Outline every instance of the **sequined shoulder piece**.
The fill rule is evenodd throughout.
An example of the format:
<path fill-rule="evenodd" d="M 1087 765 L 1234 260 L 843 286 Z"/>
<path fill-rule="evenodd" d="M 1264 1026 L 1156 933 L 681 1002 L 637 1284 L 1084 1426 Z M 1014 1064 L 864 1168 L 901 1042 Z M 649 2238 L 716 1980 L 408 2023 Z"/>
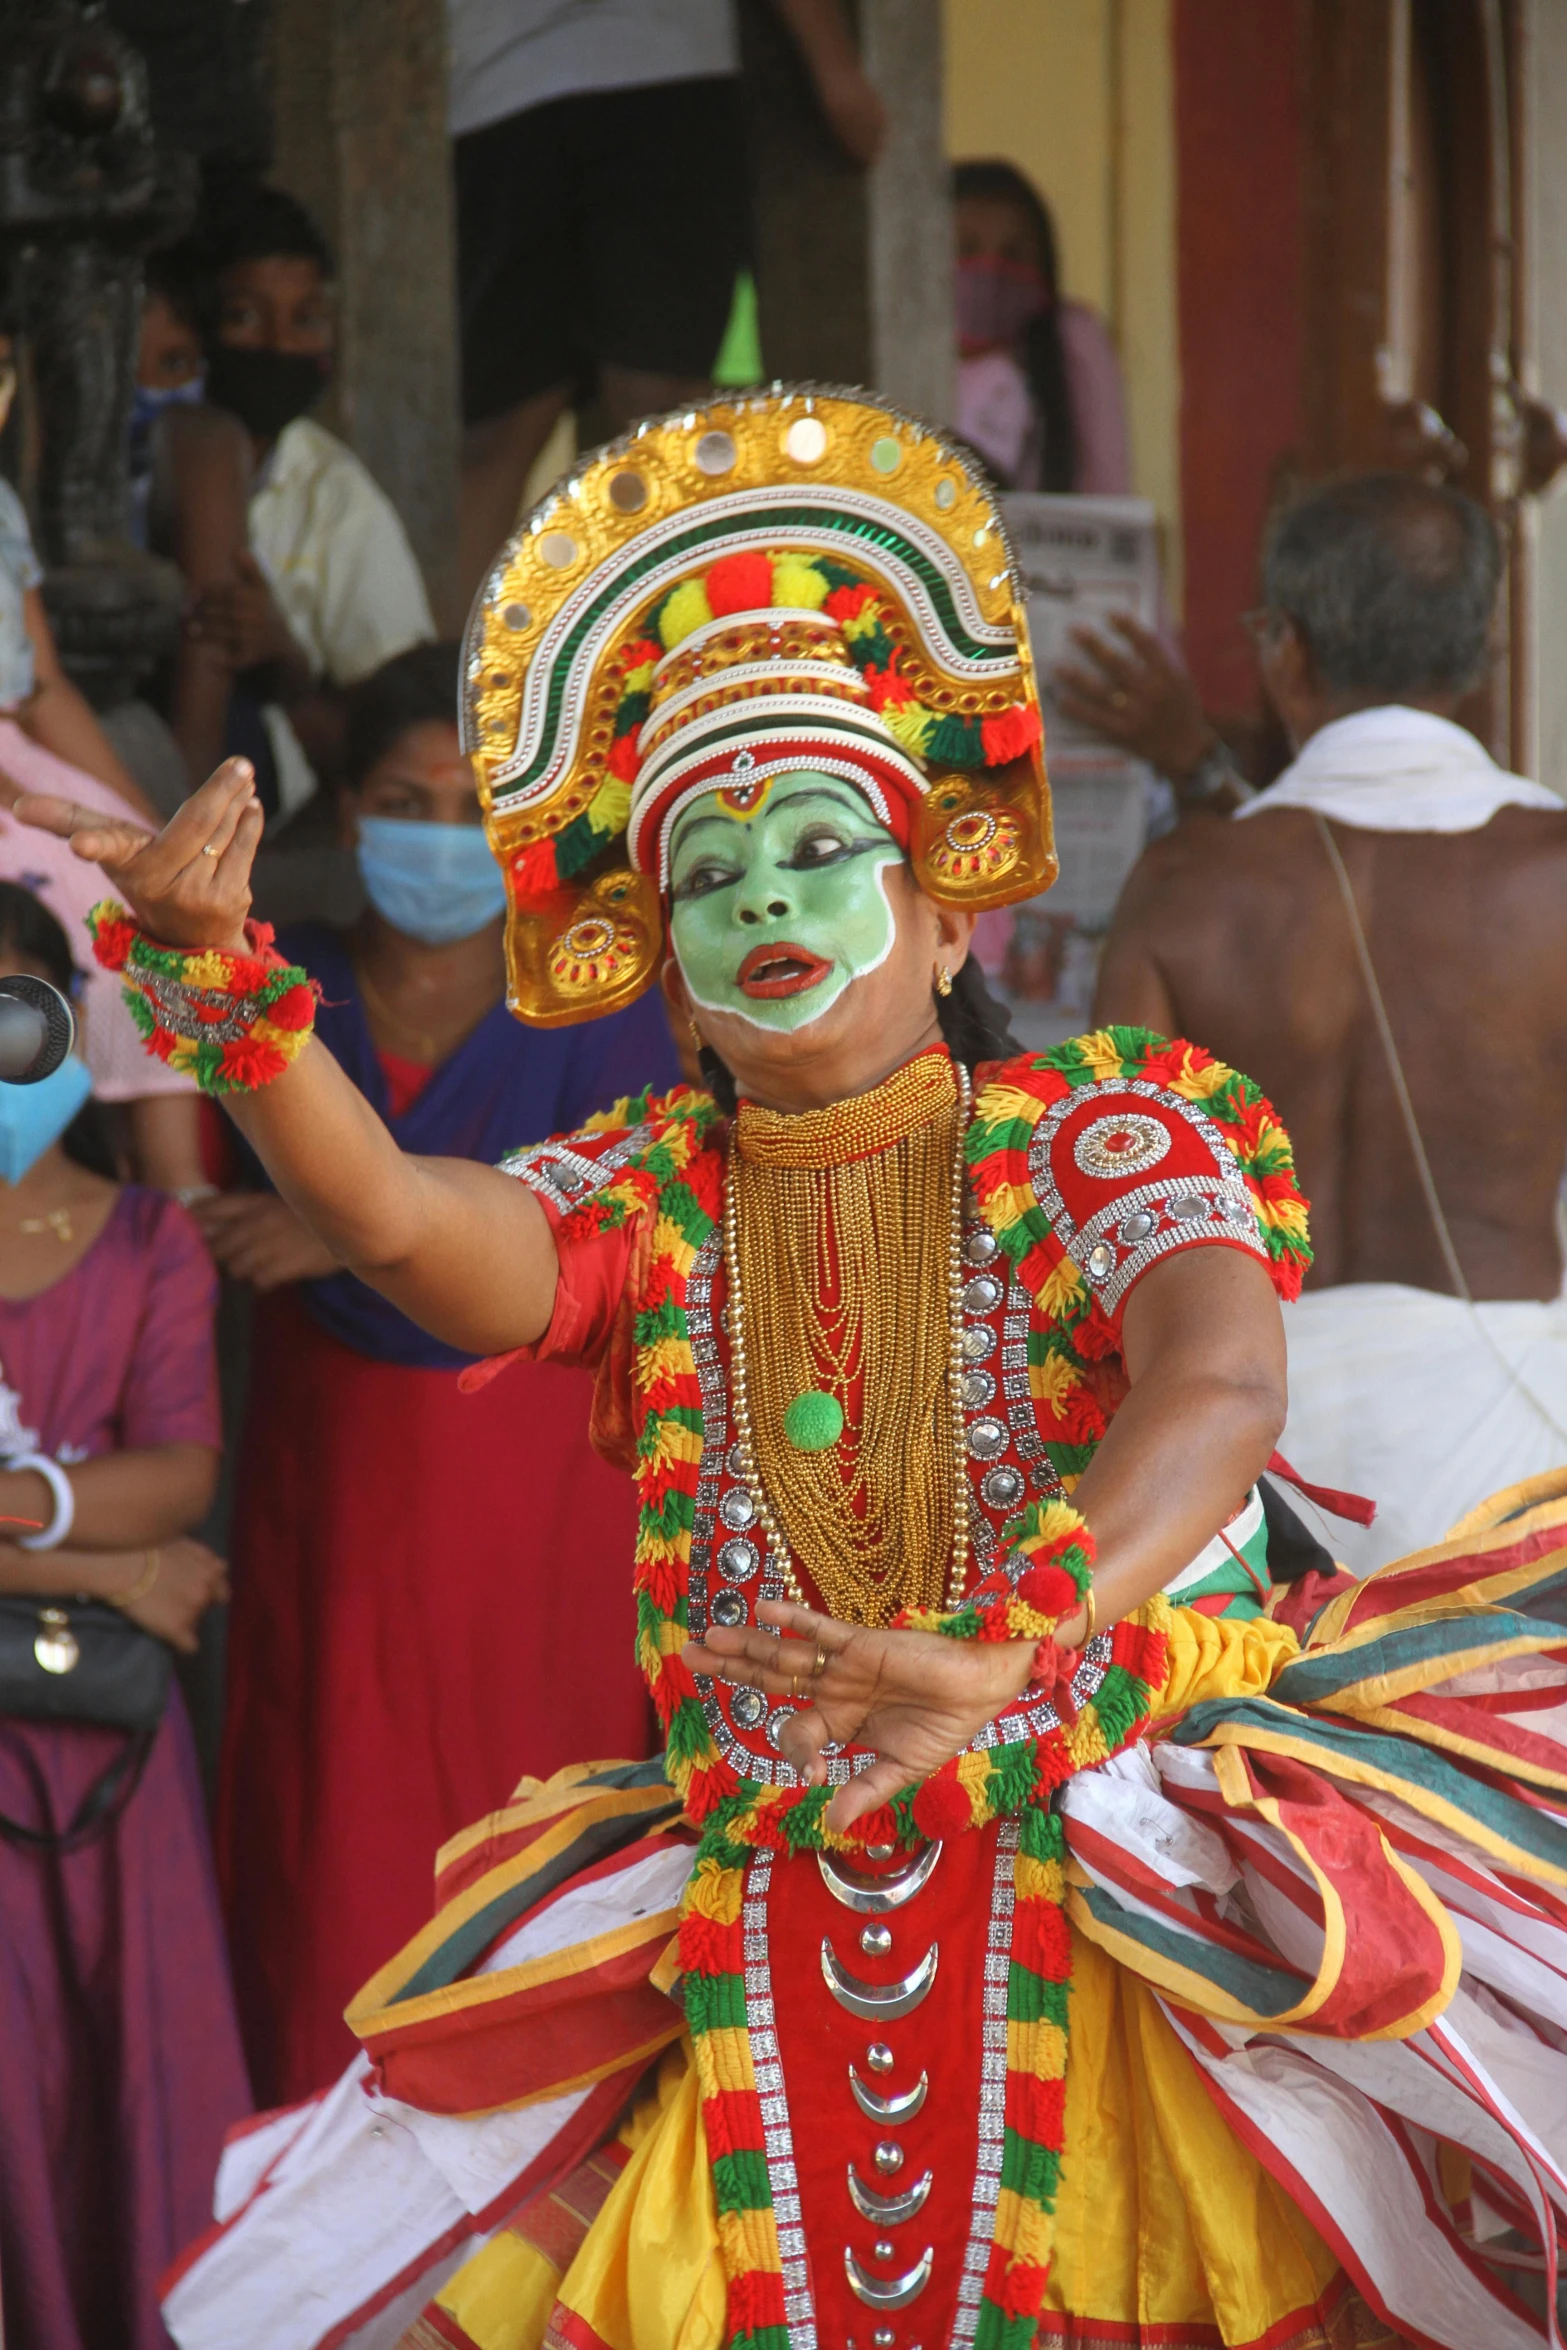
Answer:
<path fill-rule="evenodd" d="M 1112 1320 L 1135 1281 L 1157 1260 L 1185 1246 L 1220 1243 L 1262 1258 L 1281 1296 L 1296 1296 L 1310 1258 L 1305 1203 L 1296 1187 L 1289 1137 L 1257 1087 L 1198 1047 L 1139 1029 L 1115 1026 L 1074 1039 L 1045 1053 L 981 1069 L 968 1151 L 975 1197 L 1026 1286 L 1051 1315 L 1093 1305 Z"/>
<path fill-rule="evenodd" d="M 682 1086 L 662 1096 L 649 1092 L 617 1102 L 611 1110 L 593 1117 L 582 1130 L 508 1153 L 498 1169 L 531 1187 L 564 1221 L 581 1230 L 612 1228 L 639 1210 L 653 1208 L 664 1185 L 677 1179 L 695 1191 L 706 1208 L 708 1191 L 715 1193 L 710 1212 L 716 1216 L 721 1163 L 717 1147 L 724 1121 L 709 1095 Z"/>

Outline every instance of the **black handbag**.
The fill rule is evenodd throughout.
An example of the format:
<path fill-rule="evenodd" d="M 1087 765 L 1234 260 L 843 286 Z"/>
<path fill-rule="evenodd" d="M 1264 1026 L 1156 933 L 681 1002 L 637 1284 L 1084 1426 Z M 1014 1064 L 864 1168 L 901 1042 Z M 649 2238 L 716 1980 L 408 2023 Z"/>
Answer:
<path fill-rule="evenodd" d="M 136 1790 L 166 1708 L 174 1655 L 169 1646 L 108 1603 L 0 1594 L 0 1716 L 118 1728 L 127 1733 L 126 1745 L 88 1790 L 68 1828 L 58 1831 L 33 1828 L 0 1814 L 0 1835 L 18 1845 L 57 1852 L 75 1849 L 112 1829 Z"/>

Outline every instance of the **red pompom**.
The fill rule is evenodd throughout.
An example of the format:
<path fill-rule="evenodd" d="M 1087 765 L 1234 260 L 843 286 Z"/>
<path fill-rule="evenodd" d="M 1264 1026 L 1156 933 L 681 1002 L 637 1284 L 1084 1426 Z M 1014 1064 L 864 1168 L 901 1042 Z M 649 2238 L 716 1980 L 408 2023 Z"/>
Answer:
<path fill-rule="evenodd" d="M 972 1824 L 972 1808 L 967 1793 L 958 1781 L 944 1769 L 924 1782 L 914 1798 L 913 1809 L 915 1821 L 922 1835 L 932 1841 L 961 1833 Z"/>
<path fill-rule="evenodd" d="M 1051 1981 L 1068 1981 L 1072 1971 L 1070 1931 L 1064 1910 L 1053 1902 L 1030 1901 L 1019 1909 L 1018 1952 L 1038 1974 Z M 1028 1948 L 1023 1948 L 1025 1912 Z"/>
<path fill-rule="evenodd" d="M 1009 759 L 1019 759 L 1037 743 L 1043 731 L 1038 711 L 1021 707 L 1011 710 L 998 710 L 993 718 L 981 718 L 979 728 L 979 739 L 984 750 L 986 767 L 1005 767 Z"/>
<path fill-rule="evenodd" d="M 1019 2261 L 1012 2264 L 1005 2276 L 998 2296 L 1002 2308 L 1009 2319 L 1035 2317 L 1042 2307 L 1048 2272 L 1045 2266 L 1033 2262 Z"/>
<path fill-rule="evenodd" d="M 101 966 L 113 972 L 124 968 L 132 944 L 138 935 L 136 925 L 128 919 L 105 918 L 98 923 L 93 942 L 95 958 Z"/>
<path fill-rule="evenodd" d="M 869 691 L 872 708 L 878 711 L 904 706 L 915 698 L 913 686 L 900 673 L 893 663 L 884 668 L 867 667 L 862 673 Z"/>
<path fill-rule="evenodd" d="M 635 780 L 641 763 L 638 742 L 640 729 L 632 729 L 615 739 L 606 758 L 606 765 L 610 773 L 618 780 L 629 784 Z"/>
<path fill-rule="evenodd" d="M 833 589 L 825 599 L 823 610 L 840 624 L 858 616 L 869 604 L 876 602 L 876 590 L 867 583 L 853 586 L 840 586 Z"/>
<path fill-rule="evenodd" d="M 515 904 L 527 910 L 558 892 L 560 886 L 554 838 L 541 838 L 518 850 L 511 861 Z"/>
<path fill-rule="evenodd" d="M 281 1075 L 288 1065 L 284 1055 L 275 1047 L 249 1035 L 224 1044 L 220 1069 L 221 1079 L 231 1086 L 243 1090 L 254 1090 Z"/>
<path fill-rule="evenodd" d="M 772 568 L 770 558 L 762 552 L 740 551 L 721 558 L 712 565 L 705 580 L 708 605 L 715 618 L 737 613 L 771 609 L 773 601 Z"/>
<path fill-rule="evenodd" d="M 276 1026 L 292 1032 L 298 1032 L 310 1028 L 314 1018 L 316 1000 L 314 988 L 306 984 L 298 984 L 291 988 L 267 1008 L 265 1017 Z"/>
<path fill-rule="evenodd" d="M 1047 1618 L 1056 1619 L 1073 1611 L 1079 1603 L 1079 1595 L 1075 1582 L 1061 1566 L 1051 1561 L 1042 1561 L 1027 1568 L 1018 1581 L 1016 1595 L 1022 1602 Z"/>

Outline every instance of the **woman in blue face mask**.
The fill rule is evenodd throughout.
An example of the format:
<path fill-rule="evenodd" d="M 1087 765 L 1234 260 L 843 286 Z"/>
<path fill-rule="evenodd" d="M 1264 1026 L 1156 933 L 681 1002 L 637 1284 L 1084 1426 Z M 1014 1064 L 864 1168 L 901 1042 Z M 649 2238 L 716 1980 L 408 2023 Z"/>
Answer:
<path fill-rule="evenodd" d="M 281 1200 L 258 1187 L 211 1202 L 202 1217 L 220 1265 L 260 1293 L 235 1516 L 236 1590 L 218 1829 L 242 2011 L 258 2094 L 268 2103 L 308 2094 L 334 2077 L 352 2046 L 341 2010 L 386 1950 L 429 1915 L 429 1852 L 471 1817 L 501 1801 L 524 1772 L 548 1773 L 580 1752 L 585 1698 L 602 1751 L 651 1752 L 622 1563 L 634 1529 L 631 1487 L 588 1446 L 586 1379 L 519 1365 L 502 1388 L 460 1393 L 467 1357 L 431 1339 L 335 1262 Z M 301 926 L 280 942 L 322 982 L 317 1033 L 407 1150 L 493 1162 L 520 1141 L 570 1129 L 617 1098 L 678 1074 L 664 1016 L 653 996 L 602 1022 L 547 1032 L 522 1026 L 504 1006 L 503 888 L 456 731 L 458 648 L 427 644 L 386 665 L 351 697 L 342 820 L 368 903 L 351 932 Z M 584 1564 L 572 1589 L 553 1570 L 568 1544 Z M 528 1512 L 516 1510 L 519 1445 L 527 1446 Z"/>

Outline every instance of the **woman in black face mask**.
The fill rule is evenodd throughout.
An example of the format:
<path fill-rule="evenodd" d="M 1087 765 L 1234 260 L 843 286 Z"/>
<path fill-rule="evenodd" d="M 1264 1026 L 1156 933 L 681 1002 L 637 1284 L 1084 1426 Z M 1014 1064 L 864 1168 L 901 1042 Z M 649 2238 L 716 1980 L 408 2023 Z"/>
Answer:
<path fill-rule="evenodd" d="M 228 194 L 205 231 L 215 282 L 214 316 L 208 339 L 207 400 L 242 426 L 251 464 L 245 541 L 198 591 L 189 623 L 195 645 L 240 684 L 230 699 L 222 749 L 251 757 L 268 811 L 291 812 L 314 794 L 319 778 L 335 779 L 342 743 L 345 689 L 434 632 L 422 576 L 395 511 L 351 450 L 308 416 L 330 381 L 334 336 L 333 272 L 329 249 L 303 207 L 281 190 L 251 184 Z"/>

